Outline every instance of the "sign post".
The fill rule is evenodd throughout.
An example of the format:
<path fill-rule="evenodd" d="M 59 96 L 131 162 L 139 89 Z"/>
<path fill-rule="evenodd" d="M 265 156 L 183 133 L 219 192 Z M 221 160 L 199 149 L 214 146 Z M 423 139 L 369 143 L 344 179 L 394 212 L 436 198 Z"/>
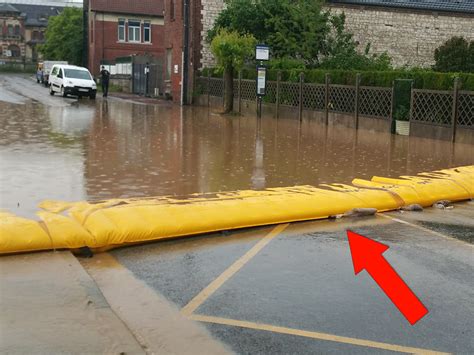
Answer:
<path fill-rule="evenodd" d="M 256 92 L 257 102 L 257 115 L 260 119 L 262 111 L 262 100 L 266 93 L 266 79 L 267 69 L 262 62 L 269 60 L 270 56 L 269 54 L 270 50 L 268 46 L 259 43 L 256 47 L 256 60 L 260 62 L 257 66 Z"/>

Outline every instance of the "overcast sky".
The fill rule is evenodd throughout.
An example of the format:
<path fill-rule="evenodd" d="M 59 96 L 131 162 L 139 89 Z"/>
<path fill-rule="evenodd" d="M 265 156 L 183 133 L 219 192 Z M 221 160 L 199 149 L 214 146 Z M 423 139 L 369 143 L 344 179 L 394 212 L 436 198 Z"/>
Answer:
<path fill-rule="evenodd" d="M 49 5 L 82 5 L 83 1 L 84 0 L 0 0 L 0 3 L 10 3 L 15 4 L 13 3 L 26 4 Z"/>

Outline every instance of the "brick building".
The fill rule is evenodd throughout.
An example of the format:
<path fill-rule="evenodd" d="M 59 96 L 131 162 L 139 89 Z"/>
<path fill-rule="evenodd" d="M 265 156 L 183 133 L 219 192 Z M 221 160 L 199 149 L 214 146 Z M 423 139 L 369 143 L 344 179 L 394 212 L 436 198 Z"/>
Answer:
<path fill-rule="evenodd" d="M 87 65 L 93 74 L 98 75 L 101 63 L 112 63 L 119 58 L 134 56 L 147 56 L 151 62 L 155 61 L 163 72 L 159 76 L 163 82 L 159 87 L 172 97 L 175 102 L 189 103 L 192 93 L 194 68 L 199 66 L 201 47 L 200 33 L 201 29 L 201 2 L 188 0 L 84 0 L 84 7 L 87 48 Z"/>
<path fill-rule="evenodd" d="M 201 0 L 165 0 L 165 31 L 167 60 L 166 61 L 166 73 L 165 77 L 169 80 L 170 89 L 174 100 L 184 103 L 191 103 L 192 95 L 192 91 L 195 71 L 200 68 L 201 50 L 201 32 L 202 28 L 201 15 Z"/>
<path fill-rule="evenodd" d="M 84 0 L 84 19 L 87 29 L 86 33 L 87 65 L 93 74 L 97 75 L 100 71 L 100 65 L 104 62 L 114 62 L 117 58 L 135 55 L 149 56 L 151 60 L 159 58 L 163 60 L 165 55 L 164 20 L 164 5 L 163 0 Z"/>
<path fill-rule="evenodd" d="M 18 4 L 2 3 L 0 6 L 0 26 L 1 30 L 0 43 L 0 61 L 7 63 L 33 63 L 42 58 L 37 48 L 38 45 L 44 43 L 44 33 L 46 29 L 49 17 L 57 15 L 62 11 L 63 7 L 26 4 Z"/>

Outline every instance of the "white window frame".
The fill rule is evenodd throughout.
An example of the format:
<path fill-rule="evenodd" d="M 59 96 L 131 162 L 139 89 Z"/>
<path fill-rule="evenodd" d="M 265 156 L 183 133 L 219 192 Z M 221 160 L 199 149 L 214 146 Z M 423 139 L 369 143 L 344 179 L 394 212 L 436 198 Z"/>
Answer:
<path fill-rule="evenodd" d="M 141 43 L 141 29 L 142 31 L 141 21 L 139 20 L 133 19 L 129 19 L 128 22 L 128 42 L 133 43 Z M 136 26 L 132 26 L 131 27 L 130 22 L 138 23 L 140 25 Z M 131 34 L 133 30 L 133 39 L 131 39 Z M 136 37 L 137 33 L 138 35 L 138 40 Z"/>
<path fill-rule="evenodd" d="M 118 42 L 126 42 L 127 37 L 126 24 L 126 19 L 122 18 L 119 18 L 118 21 L 117 34 Z M 120 38 L 120 30 L 122 26 L 123 28 L 123 38 Z M 121 23 L 122 21 L 122 25 Z"/>
<path fill-rule="evenodd" d="M 152 43 L 152 26 L 151 21 L 149 21 L 145 20 L 143 23 L 143 42 L 146 43 Z M 146 40 L 145 31 L 148 30 L 149 32 L 149 38 L 150 39 Z"/>

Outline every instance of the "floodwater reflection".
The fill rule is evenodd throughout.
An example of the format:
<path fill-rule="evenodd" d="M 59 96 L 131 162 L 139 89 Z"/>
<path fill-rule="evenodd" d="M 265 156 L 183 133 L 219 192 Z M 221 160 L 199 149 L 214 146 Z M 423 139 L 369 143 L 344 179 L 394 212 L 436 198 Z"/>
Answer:
<path fill-rule="evenodd" d="M 357 131 L 340 126 L 325 126 L 312 121 L 264 118 L 259 121 L 253 117 L 223 117 L 205 108 L 134 104 L 128 101 L 112 100 L 94 102 L 83 100 L 69 107 L 48 107 L 30 101 L 22 105 L 0 102 L 0 208 L 6 208 L 21 215 L 32 216 L 38 202 L 47 199 L 78 200 L 85 199 L 93 200 L 120 197 L 184 194 L 241 189 L 261 189 L 269 187 L 337 182 L 348 183 L 355 177 L 369 178 L 373 175 L 395 176 L 474 163 L 473 147 L 449 142 L 405 137 L 364 130 Z"/>

